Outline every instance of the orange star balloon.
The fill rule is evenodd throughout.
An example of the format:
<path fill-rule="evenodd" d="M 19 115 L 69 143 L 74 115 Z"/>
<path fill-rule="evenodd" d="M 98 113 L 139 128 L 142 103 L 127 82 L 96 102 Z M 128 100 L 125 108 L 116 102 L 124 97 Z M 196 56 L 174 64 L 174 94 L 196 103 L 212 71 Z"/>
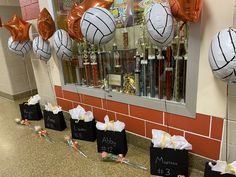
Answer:
<path fill-rule="evenodd" d="M 81 3 L 75 3 L 72 8 L 67 17 L 67 29 L 70 36 L 71 37 L 79 42 L 83 40 L 83 36 L 81 32 L 80 25 L 80 21 L 85 11 L 92 7 L 97 7 L 97 6 L 109 9 L 114 1 L 115 0 L 85 0 Z"/>
<path fill-rule="evenodd" d="M 2 25 L 10 32 L 13 39 L 13 41 L 25 41 L 30 39 L 29 36 L 29 29 L 31 25 L 31 24 L 23 20 L 19 17 L 15 15 L 14 15 L 10 21 L 9 20 L 6 24 Z"/>
<path fill-rule="evenodd" d="M 46 8 L 45 8 L 40 12 L 39 17 L 37 22 L 38 30 L 40 35 L 44 40 L 48 40 L 54 33 L 56 30 L 55 23 L 52 18 L 52 17 Z"/>
<path fill-rule="evenodd" d="M 203 4 L 203 0 L 169 0 L 170 5 L 173 16 L 178 20 L 181 20 L 185 22 L 188 21 L 193 22 L 197 22 L 200 16 L 201 11 Z"/>

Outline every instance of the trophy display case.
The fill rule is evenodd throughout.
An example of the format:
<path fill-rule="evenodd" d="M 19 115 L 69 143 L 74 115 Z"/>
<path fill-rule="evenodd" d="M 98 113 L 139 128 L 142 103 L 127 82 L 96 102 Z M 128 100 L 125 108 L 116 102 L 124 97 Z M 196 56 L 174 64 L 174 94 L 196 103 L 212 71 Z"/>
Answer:
<path fill-rule="evenodd" d="M 182 103 L 185 103 L 186 95 L 186 83 L 188 59 L 187 51 L 188 43 L 189 23 L 183 24 L 180 22 L 175 22 L 178 33 L 170 45 L 163 48 L 159 48 L 151 43 L 144 25 L 144 10 L 140 7 L 136 6 L 139 0 L 131 0 L 133 6 L 130 10 L 131 16 L 124 13 L 127 1 L 113 1 L 115 2 L 110 11 L 115 17 L 117 27 L 115 36 L 113 40 L 103 46 L 93 45 L 86 41 L 79 43 L 73 40 L 75 46 L 73 50 L 74 54 L 73 60 L 69 61 L 62 61 L 63 77 L 65 84 L 74 84 L 86 88 L 91 88 L 130 95 L 134 97 L 143 97 L 152 100 L 165 100 Z M 62 15 L 66 15 L 66 8 L 64 8 Z M 182 26 L 181 30 L 179 26 Z"/>

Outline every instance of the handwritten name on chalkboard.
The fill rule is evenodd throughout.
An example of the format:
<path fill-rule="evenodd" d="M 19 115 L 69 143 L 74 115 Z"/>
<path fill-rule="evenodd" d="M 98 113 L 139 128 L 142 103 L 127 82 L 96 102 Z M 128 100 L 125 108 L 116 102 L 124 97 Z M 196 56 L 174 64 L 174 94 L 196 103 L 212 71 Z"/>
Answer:
<path fill-rule="evenodd" d="M 168 168 L 163 169 L 159 168 L 158 167 L 157 172 L 158 174 L 164 176 L 170 176 L 171 174 L 171 170 Z"/>
<path fill-rule="evenodd" d="M 32 118 L 33 111 L 25 109 L 24 108 L 23 113 L 25 118 Z"/>
<path fill-rule="evenodd" d="M 113 152 L 113 147 L 107 147 L 103 146 L 102 145 L 101 150 L 106 152 L 111 153 Z"/>
<path fill-rule="evenodd" d="M 179 166 L 178 165 L 178 163 L 177 162 L 173 162 L 168 160 L 166 160 L 162 157 L 157 156 L 155 162 L 156 164 L 161 163 L 165 165 Z"/>
<path fill-rule="evenodd" d="M 47 121 L 52 123 L 56 123 L 56 120 L 55 119 L 48 116 L 47 119 Z"/>
<path fill-rule="evenodd" d="M 102 144 L 105 144 L 110 145 L 114 147 L 116 147 L 116 144 L 118 144 L 109 137 L 103 137 L 102 142 Z"/>
<path fill-rule="evenodd" d="M 77 130 L 80 132 L 86 132 L 88 130 L 84 128 L 78 128 Z"/>

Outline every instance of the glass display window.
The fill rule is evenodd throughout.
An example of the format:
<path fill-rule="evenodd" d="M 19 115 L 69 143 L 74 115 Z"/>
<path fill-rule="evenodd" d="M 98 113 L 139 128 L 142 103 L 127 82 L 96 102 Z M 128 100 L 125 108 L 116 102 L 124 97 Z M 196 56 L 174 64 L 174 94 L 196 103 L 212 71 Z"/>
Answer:
<path fill-rule="evenodd" d="M 85 94 L 90 94 L 90 90 L 100 90 L 110 94 L 110 99 L 155 109 L 162 110 L 194 117 L 196 109 L 196 97 L 197 77 L 200 43 L 198 37 L 200 34 L 200 23 L 194 24 L 179 22 L 175 21 L 175 37 L 169 46 L 161 49 L 151 43 L 146 30 L 144 22 L 144 17 L 145 11 L 140 4 L 141 0 L 115 0 L 110 10 L 115 19 L 117 28 L 115 33 L 115 37 L 107 44 L 103 46 L 93 45 L 86 41 L 79 43 L 73 41 L 73 56 L 72 60 L 66 61 L 61 61 L 63 73 L 63 79 L 65 86 L 73 85 L 77 86 L 76 91 L 81 88 Z M 52 2 L 55 10 L 57 23 L 58 28 L 66 30 L 66 16 L 74 2 L 80 2 L 73 0 L 60 0 Z M 137 102 L 144 99 L 144 104 Z"/>

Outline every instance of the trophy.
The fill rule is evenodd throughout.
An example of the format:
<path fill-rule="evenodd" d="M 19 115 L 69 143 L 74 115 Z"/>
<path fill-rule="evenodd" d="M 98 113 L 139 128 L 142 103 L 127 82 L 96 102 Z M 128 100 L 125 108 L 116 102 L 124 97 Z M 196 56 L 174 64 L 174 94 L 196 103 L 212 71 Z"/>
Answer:
<path fill-rule="evenodd" d="M 140 74 L 140 78 L 141 80 L 140 85 L 141 95 L 143 96 L 147 96 L 147 73 L 148 57 L 148 52 L 147 43 L 148 41 L 146 37 L 145 25 L 144 21 L 142 27 L 141 25 L 142 30 L 142 34 L 141 38 L 138 41 L 140 49 L 142 52 L 140 59 L 141 69 Z"/>
<path fill-rule="evenodd" d="M 83 55 L 83 57 L 84 63 L 83 63 L 85 70 L 85 77 L 86 85 L 89 86 L 90 84 L 90 72 L 91 74 L 90 69 L 90 64 L 89 59 L 88 52 L 85 48 Z"/>
<path fill-rule="evenodd" d="M 166 79 L 165 79 L 166 81 L 166 98 L 167 100 L 171 100 L 172 98 L 172 77 L 173 73 L 172 62 L 172 49 L 170 45 L 168 48 L 167 46 L 165 58 L 167 59 L 165 59 L 166 63 L 165 73 Z"/>
<path fill-rule="evenodd" d="M 135 94 L 135 79 L 133 75 L 131 74 L 127 74 L 124 78 L 123 93 L 133 95 Z"/>
<path fill-rule="evenodd" d="M 147 76 L 147 68 L 148 60 L 146 59 L 145 58 L 142 54 L 141 56 L 141 86 L 142 96 L 147 96 L 147 84 L 146 80 Z"/>
<path fill-rule="evenodd" d="M 80 85 L 84 84 L 83 83 L 82 81 L 83 77 L 83 72 L 84 68 L 83 63 L 83 58 L 81 46 L 79 46 L 78 53 L 78 62 L 76 67 L 76 71 L 77 83 Z"/>
<path fill-rule="evenodd" d="M 112 54 L 113 64 L 113 68 L 109 73 L 109 85 L 111 89 L 116 91 L 119 92 L 120 92 L 122 87 L 123 81 L 122 69 L 121 68 L 122 65 L 119 51 L 117 49 L 117 45 L 115 44 L 113 44 Z"/>
<path fill-rule="evenodd" d="M 164 95 L 164 57 L 162 55 L 162 51 L 157 49 L 156 50 L 157 56 L 156 54 L 157 60 L 158 76 L 157 86 L 158 90 L 158 93 L 159 99 L 163 99 Z"/>
<path fill-rule="evenodd" d="M 141 61 L 140 56 L 137 51 L 135 58 L 136 63 L 135 68 L 135 89 L 136 87 L 135 94 L 136 96 L 140 96 L 141 95 L 140 88 L 140 61 Z"/>
<path fill-rule="evenodd" d="M 124 49 L 128 49 L 128 45 L 129 43 L 128 38 L 128 34 L 127 27 L 128 19 L 126 14 L 123 14 L 122 17 L 122 22 L 124 26 L 124 29 L 122 33 L 123 35 L 123 43 Z"/>
<path fill-rule="evenodd" d="M 154 54 L 153 49 L 154 48 L 150 47 L 150 50 L 148 58 L 148 62 L 149 78 L 150 94 L 151 97 L 155 97 L 156 93 L 156 63 L 155 52 Z"/>
<path fill-rule="evenodd" d="M 102 58 L 102 50 L 101 52 L 100 48 L 98 48 L 98 58 L 99 68 L 99 72 L 100 80 L 103 81 L 104 79 L 104 69 L 103 71 L 104 66 Z"/>
<path fill-rule="evenodd" d="M 113 44 L 113 55 L 114 69 L 116 73 L 121 73 L 121 60 L 119 52 L 117 49 L 117 45 L 115 44 Z"/>
<path fill-rule="evenodd" d="M 184 40 L 184 38 L 187 38 L 187 34 L 188 30 L 186 25 L 184 29 L 186 31 L 180 31 L 183 30 L 180 26 L 180 24 L 178 24 L 178 36 L 176 39 L 176 52 L 174 59 L 175 57 L 175 66 L 174 89 L 173 96 L 175 100 L 176 101 L 178 102 L 185 98 L 185 88 L 186 80 L 185 82 L 186 73 L 187 59 L 186 54 L 187 40 Z M 182 33 L 185 32 L 186 34 Z"/>
<path fill-rule="evenodd" d="M 98 70 L 97 57 L 95 52 L 94 45 L 91 45 L 91 48 L 92 50 L 90 54 L 90 58 L 92 70 L 93 86 L 96 87 L 98 86 Z"/>

